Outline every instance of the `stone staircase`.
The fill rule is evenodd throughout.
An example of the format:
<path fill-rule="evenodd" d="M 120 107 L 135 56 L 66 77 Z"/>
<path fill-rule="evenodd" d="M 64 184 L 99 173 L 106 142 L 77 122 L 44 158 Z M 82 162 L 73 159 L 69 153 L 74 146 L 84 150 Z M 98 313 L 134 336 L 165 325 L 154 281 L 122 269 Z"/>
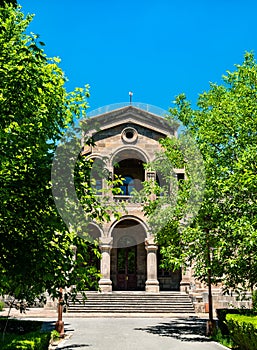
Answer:
<path fill-rule="evenodd" d="M 191 300 L 186 293 L 176 292 L 161 292 L 157 294 L 153 294 L 142 292 L 115 292 L 109 293 L 87 292 L 87 300 L 83 301 L 81 294 L 77 296 L 78 301 L 74 303 L 69 302 L 68 313 L 104 314 L 110 313 L 115 314 L 191 314 L 195 314 L 194 308 Z"/>

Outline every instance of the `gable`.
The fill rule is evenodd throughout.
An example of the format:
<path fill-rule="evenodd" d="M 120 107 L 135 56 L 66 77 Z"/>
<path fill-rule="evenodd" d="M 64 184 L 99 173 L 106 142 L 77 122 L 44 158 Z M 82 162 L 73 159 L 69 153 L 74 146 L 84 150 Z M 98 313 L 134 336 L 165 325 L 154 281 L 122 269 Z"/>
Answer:
<path fill-rule="evenodd" d="M 144 135 L 144 134 L 151 138 L 157 140 L 161 137 L 170 136 L 175 135 L 176 130 L 170 126 L 166 120 L 162 117 L 152 113 L 143 110 L 130 105 L 116 110 L 93 117 L 87 120 L 87 124 L 89 131 L 87 134 L 91 136 L 94 135 L 100 139 L 104 138 L 104 135 L 110 134 L 110 131 L 117 133 L 127 126 L 136 126 L 138 131 Z"/>
<path fill-rule="evenodd" d="M 153 140 L 157 141 L 161 138 L 163 138 L 167 136 L 168 135 L 149 128 L 136 123 L 128 122 L 129 123 L 124 123 L 111 127 L 97 131 L 94 133 L 93 138 L 94 142 L 97 142 L 106 139 L 110 137 L 114 137 L 118 135 L 121 135 L 124 129 L 130 129 L 128 128 L 136 129 L 139 135 L 141 135 Z"/>

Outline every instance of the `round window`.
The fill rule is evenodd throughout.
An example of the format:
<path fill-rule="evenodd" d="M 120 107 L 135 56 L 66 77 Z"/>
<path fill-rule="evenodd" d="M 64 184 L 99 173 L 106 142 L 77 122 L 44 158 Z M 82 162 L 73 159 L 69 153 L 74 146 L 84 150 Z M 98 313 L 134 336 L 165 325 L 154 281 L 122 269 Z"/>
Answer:
<path fill-rule="evenodd" d="M 138 133 L 137 133 L 136 129 L 129 127 L 127 128 L 125 128 L 122 132 L 121 136 L 123 140 L 124 141 L 128 143 L 131 143 L 136 141 L 138 137 Z"/>

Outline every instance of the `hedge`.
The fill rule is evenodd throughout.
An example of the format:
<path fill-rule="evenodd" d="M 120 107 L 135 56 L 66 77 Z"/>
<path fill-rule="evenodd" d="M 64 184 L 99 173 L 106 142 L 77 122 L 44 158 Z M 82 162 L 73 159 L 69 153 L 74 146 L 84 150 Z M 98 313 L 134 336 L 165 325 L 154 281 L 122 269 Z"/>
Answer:
<path fill-rule="evenodd" d="M 239 346 L 241 350 L 257 350 L 257 316 L 248 316 L 232 314 L 228 314 L 226 317 L 226 322 L 229 332 L 231 339 Z"/>
<path fill-rule="evenodd" d="M 218 327 L 220 330 L 222 334 L 222 335 L 227 336 L 229 335 L 229 331 L 226 322 L 226 318 L 227 314 L 237 314 L 246 316 L 250 316 L 257 315 L 257 313 L 252 310 L 254 309 L 233 309 L 226 308 L 222 309 L 216 309 L 216 312 L 218 320 Z"/>

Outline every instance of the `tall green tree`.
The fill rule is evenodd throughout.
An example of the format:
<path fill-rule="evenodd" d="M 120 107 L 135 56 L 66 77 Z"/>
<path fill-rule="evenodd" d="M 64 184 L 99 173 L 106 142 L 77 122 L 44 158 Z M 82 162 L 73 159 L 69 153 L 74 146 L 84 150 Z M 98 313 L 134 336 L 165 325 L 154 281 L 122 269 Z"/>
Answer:
<path fill-rule="evenodd" d="M 203 159 L 205 171 L 205 189 L 200 209 L 190 225 L 182 227 L 179 220 L 187 204 L 188 192 L 188 186 L 192 178 L 185 159 L 184 163 L 187 177 L 184 183 L 185 189 L 181 188 L 180 197 L 187 200 L 177 207 L 178 213 L 177 219 L 170 216 L 170 220 L 165 228 L 157 233 L 157 240 L 163 244 L 162 251 L 166 264 L 183 263 L 190 261 L 194 262 L 195 276 L 206 282 L 211 269 L 213 282 L 221 282 L 228 288 L 237 289 L 239 286 L 246 289 L 255 287 L 257 282 L 257 135 L 257 66 L 253 53 L 246 53 L 242 65 L 236 65 L 236 70 L 223 76 L 223 85 L 211 84 L 210 90 L 199 95 L 197 108 L 193 109 L 183 93 L 176 98 L 176 106 L 170 109 L 170 117 L 182 121 L 190 134 L 194 139 Z M 162 142 L 167 156 L 172 163 L 183 157 L 183 148 L 180 141 L 172 141 L 167 140 Z M 174 152 L 174 143 L 177 142 L 176 146 L 179 150 L 179 154 Z"/>
<path fill-rule="evenodd" d="M 11 6 L 0 7 L 0 142 L 1 146 L 0 163 L 0 179 L 1 183 L 0 196 L 1 205 L 0 226 L 0 294 L 7 294 L 19 300 L 26 299 L 29 303 L 46 291 L 54 297 L 58 295 L 58 287 L 76 285 L 79 290 L 95 287 L 99 276 L 96 267 L 91 264 L 93 250 L 98 257 L 97 246 L 93 243 L 89 244 L 72 230 L 68 231 L 67 227 L 57 211 L 51 188 L 51 168 L 57 144 L 63 139 L 68 126 L 75 123 L 76 118 L 85 116 L 89 94 L 87 87 L 77 89 L 73 92 L 67 93 L 65 87 L 66 78 L 58 65 L 60 59 L 47 57 L 42 48 L 44 44 L 40 42 L 38 36 L 24 34 L 33 16 L 24 17 L 19 7 L 15 9 Z M 86 205 L 95 196 L 92 192 L 82 204 L 85 211 L 92 210 Z M 78 247 L 77 259 L 74 260 L 74 246 Z M 99 211 L 98 219 L 101 220 L 105 212 Z M 82 179 L 81 173 L 77 171 L 76 179 Z"/>

